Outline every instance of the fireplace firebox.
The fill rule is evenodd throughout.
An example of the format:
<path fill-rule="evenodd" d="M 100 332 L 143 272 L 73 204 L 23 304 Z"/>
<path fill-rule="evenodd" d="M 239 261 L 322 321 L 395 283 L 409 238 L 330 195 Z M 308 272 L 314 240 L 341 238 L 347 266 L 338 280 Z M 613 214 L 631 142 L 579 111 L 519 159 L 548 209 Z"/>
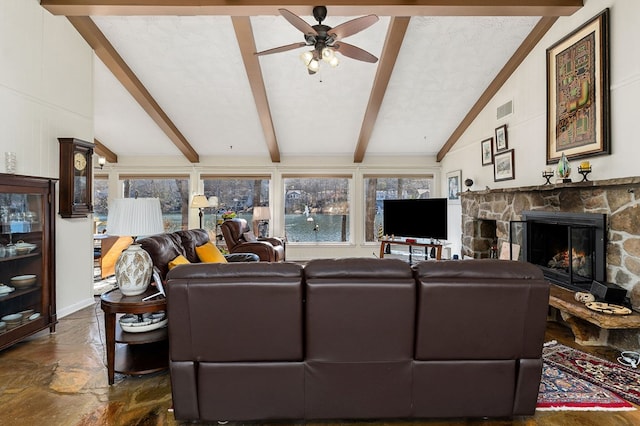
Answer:
<path fill-rule="evenodd" d="M 526 211 L 522 213 L 522 221 L 512 221 L 510 236 L 512 243 L 522 244 L 522 259 L 540 267 L 548 281 L 576 291 L 589 291 L 593 281 L 604 282 L 606 277 L 606 214 L 535 211 Z"/>

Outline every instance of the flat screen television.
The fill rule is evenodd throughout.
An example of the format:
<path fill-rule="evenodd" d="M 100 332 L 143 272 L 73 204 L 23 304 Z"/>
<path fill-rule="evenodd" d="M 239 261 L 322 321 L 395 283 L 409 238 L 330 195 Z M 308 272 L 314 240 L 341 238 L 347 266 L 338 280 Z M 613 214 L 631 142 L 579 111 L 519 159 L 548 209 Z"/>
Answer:
<path fill-rule="evenodd" d="M 445 240 L 447 239 L 447 198 L 430 198 L 423 199 L 383 200 L 383 224 L 384 234 L 390 236 Z"/>

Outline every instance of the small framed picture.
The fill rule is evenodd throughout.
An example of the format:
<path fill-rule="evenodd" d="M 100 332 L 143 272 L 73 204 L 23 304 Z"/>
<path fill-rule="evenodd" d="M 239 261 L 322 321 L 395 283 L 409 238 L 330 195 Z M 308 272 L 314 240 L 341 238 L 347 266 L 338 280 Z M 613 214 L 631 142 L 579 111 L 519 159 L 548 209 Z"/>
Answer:
<path fill-rule="evenodd" d="M 496 153 L 499 152 L 505 151 L 508 149 L 507 126 L 506 124 L 495 129 L 496 149 Z"/>
<path fill-rule="evenodd" d="M 493 164 L 493 138 L 489 138 L 482 141 L 481 144 L 482 166 L 490 165 Z"/>
<path fill-rule="evenodd" d="M 447 173 L 447 188 L 448 197 L 447 195 L 448 200 L 455 203 L 460 201 L 461 183 L 461 178 L 462 174 L 461 170 L 458 170 Z"/>
<path fill-rule="evenodd" d="M 494 181 L 498 181 L 511 180 L 515 178 L 514 149 L 499 153 L 494 155 Z"/>

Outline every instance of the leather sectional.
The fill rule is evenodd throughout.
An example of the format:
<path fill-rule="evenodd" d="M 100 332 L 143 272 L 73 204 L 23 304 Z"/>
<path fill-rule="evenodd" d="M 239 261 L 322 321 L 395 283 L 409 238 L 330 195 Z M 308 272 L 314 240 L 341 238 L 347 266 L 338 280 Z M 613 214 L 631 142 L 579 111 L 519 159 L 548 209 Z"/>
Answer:
<path fill-rule="evenodd" d="M 254 421 L 277 420 L 486 417 L 510 417 L 534 414 L 542 368 L 541 355 L 547 315 L 549 286 L 539 269 L 529 263 L 494 260 L 427 261 L 412 267 L 397 259 L 352 258 L 312 260 L 303 266 L 292 263 L 240 263 L 179 265 L 168 273 L 167 278 L 171 383 L 175 418 L 181 421 Z"/>

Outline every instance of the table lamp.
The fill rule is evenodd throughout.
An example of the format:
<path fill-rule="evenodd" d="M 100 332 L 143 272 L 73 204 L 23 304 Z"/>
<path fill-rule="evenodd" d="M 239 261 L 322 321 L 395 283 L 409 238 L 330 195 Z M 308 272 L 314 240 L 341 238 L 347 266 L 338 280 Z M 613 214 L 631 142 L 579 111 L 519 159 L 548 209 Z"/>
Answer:
<path fill-rule="evenodd" d="M 259 226 L 260 222 L 266 221 L 270 220 L 270 210 L 268 206 L 259 206 L 253 208 L 253 227 L 254 233 L 258 237 L 263 237 L 259 231 Z"/>
<path fill-rule="evenodd" d="M 199 226 L 202 230 L 203 226 L 203 208 L 209 208 L 210 206 L 208 199 L 203 195 L 194 195 L 191 204 L 191 208 L 199 208 Z"/>
<path fill-rule="evenodd" d="M 109 204 L 107 225 L 109 234 L 117 236 L 132 236 L 135 242 L 121 253 L 115 265 L 115 274 L 117 283 L 123 295 L 128 296 L 135 296 L 145 292 L 151 280 L 153 264 L 149 254 L 136 243 L 136 237 L 164 233 L 163 221 L 159 198 L 124 198 L 112 200 Z"/>

